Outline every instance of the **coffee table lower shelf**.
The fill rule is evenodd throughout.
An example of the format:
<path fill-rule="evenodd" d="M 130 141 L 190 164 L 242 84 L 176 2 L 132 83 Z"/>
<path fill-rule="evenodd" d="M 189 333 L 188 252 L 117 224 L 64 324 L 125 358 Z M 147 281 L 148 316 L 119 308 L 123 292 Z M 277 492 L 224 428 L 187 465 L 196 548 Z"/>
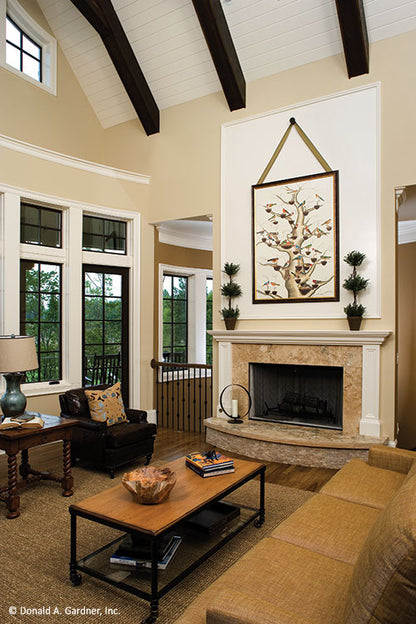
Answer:
<path fill-rule="evenodd" d="M 206 503 L 195 507 L 192 512 L 179 515 L 176 522 L 170 522 L 163 531 L 151 533 L 145 531 L 139 523 L 125 527 L 120 519 L 112 517 L 109 513 L 99 515 L 93 511 L 106 501 L 113 498 L 104 492 L 82 502 L 70 506 L 71 528 L 70 580 L 74 586 L 80 585 L 82 579 L 81 572 L 150 602 L 150 615 L 140 624 L 154 624 L 159 614 L 159 600 L 200 565 L 216 553 L 229 541 L 252 522 L 258 528 L 265 522 L 265 465 L 239 460 L 238 465 L 243 476 L 231 478 L 228 484 L 217 488 L 217 495 L 206 499 Z M 259 475 L 259 507 L 255 508 L 244 505 L 237 505 L 241 513 L 213 535 L 205 535 L 189 527 L 186 523 L 202 510 L 206 509 L 209 504 L 221 502 L 231 503 L 229 496 L 243 485 Z M 148 539 L 151 549 L 151 568 L 134 568 L 110 563 L 110 556 L 114 554 L 120 541 L 125 538 L 126 534 Z M 111 528 L 117 532 L 115 539 L 80 559 L 77 558 L 77 518 L 83 518 Z M 179 547 L 165 570 L 158 569 L 158 549 L 161 537 L 171 532 L 182 537 Z M 182 479 L 195 479 L 194 473 L 182 467 L 183 462 L 178 461 L 173 465 L 176 472 L 182 471 Z M 191 483 L 192 488 L 202 487 L 202 480 L 197 479 Z M 118 486 L 107 492 L 118 492 L 122 487 Z"/>
<path fill-rule="evenodd" d="M 127 534 L 123 534 L 101 548 L 80 559 L 71 570 L 71 580 L 75 586 L 81 583 L 80 571 L 150 602 L 159 600 L 181 581 L 221 548 L 226 543 L 252 522 L 259 518 L 260 510 L 240 506 L 240 515 L 214 535 L 204 535 L 180 525 L 173 531 L 182 537 L 182 541 L 172 560 L 165 570 L 158 570 L 158 589 L 156 594 L 151 592 L 152 568 L 135 568 L 123 565 L 110 563 L 110 557 Z M 143 624 L 149 624 L 156 621 L 157 614 L 143 620 Z"/>

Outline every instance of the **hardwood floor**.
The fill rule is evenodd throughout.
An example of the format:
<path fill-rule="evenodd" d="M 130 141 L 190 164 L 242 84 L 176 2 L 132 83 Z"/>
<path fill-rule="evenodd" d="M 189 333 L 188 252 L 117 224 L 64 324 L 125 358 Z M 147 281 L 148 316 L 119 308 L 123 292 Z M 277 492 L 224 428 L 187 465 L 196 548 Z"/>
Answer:
<path fill-rule="evenodd" d="M 270 462 L 263 462 L 267 465 L 266 474 L 266 481 L 290 487 L 312 491 L 318 491 L 338 470 L 323 468 L 311 468 L 280 463 Z M 178 432 L 166 429 L 159 429 L 156 441 L 154 458 L 160 461 L 169 461 L 183 455 L 192 450 L 208 450 L 212 446 L 206 443 L 204 434 Z M 236 457 L 246 458 L 246 457 L 233 454 Z M 223 451 L 226 455 L 228 451 Z"/>
<path fill-rule="evenodd" d="M 270 462 L 263 462 L 267 465 L 266 474 L 266 481 L 290 487 L 311 491 L 317 491 L 335 474 L 337 470 L 322 468 L 313 468 Z M 207 450 L 212 447 L 205 442 L 204 434 L 180 432 L 164 428 L 158 428 L 153 460 L 159 462 L 168 462 L 182 456 L 191 451 Z M 30 451 L 30 463 L 33 468 L 40 470 L 55 470 L 62 465 L 62 443 L 43 445 Z M 7 457 L 3 454 L 0 458 L 0 484 L 7 484 Z M 114 484 L 109 478 L 109 487 Z"/>

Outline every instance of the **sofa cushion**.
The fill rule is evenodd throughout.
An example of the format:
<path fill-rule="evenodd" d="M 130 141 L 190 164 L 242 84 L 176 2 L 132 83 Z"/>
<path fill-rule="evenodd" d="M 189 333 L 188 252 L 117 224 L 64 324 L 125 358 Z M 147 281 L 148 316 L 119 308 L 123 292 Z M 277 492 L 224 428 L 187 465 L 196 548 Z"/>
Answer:
<path fill-rule="evenodd" d="M 371 466 L 362 460 L 358 459 L 353 459 L 348 463 L 325 484 L 321 490 L 322 493 L 353 502 L 365 505 L 379 509 L 385 508 L 405 479 L 405 474 Z"/>
<path fill-rule="evenodd" d="M 409 470 L 405 478 L 404 483 L 405 483 L 414 476 L 416 475 L 416 461 L 414 461 Z"/>
<path fill-rule="evenodd" d="M 374 466 L 407 474 L 412 466 L 416 458 L 416 452 L 403 449 L 389 447 L 385 445 L 374 445 L 370 447 L 368 457 L 368 464 Z"/>
<path fill-rule="evenodd" d="M 128 446 L 149 438 L 156 434 L 156 425 L 149 423 L 135 423 L 123 422 L 115 426 L 110 428 L 107 433 L 107 447 L 115 449 Z"/>
<path fill-rule="evenodd" d="M 369 534 L 354 568 L 345 614 L 345 624 L 414 624 L 416 620 L 416 506 L 415 502 L 416 486 L 416 477 L 412 477 L 401 487 L 389 505 L 380 514 Z"/>
<path fill-rule="evenodd" d="M 261 600 L 254 596 L 248 596 L 237 589 L 228 589 L 224 590 L 220 590 L 207 610 L 206 623 L 212 624 L 308 624 L 309 620 L 303 619 L 289 611 L 285 611 L 281 608 L 268 600 Z"/>
<path fill-rule="evenodd" d="M 271 536 L 344 562 L 353 565 L 356 561 L 370 529 L 380 514 L 380 510 L 322 494 L 318 494 L 305 503 L 275 529 Z"/>
<path fill-rule="evenodd" d="M 264 538 L 192 602 L 175 624 L 220 624 L 263 622 L 256 613 L 259 604 L 267 602 L 270 606 L 266 622 L 276 624 L 341 624 L 349 585 L 353 567 L 322 555 L 293 545 L 275 538 Z M 239 600 L 228 601 L 227 590 L 236 590 L 242 595 Z"/>
<path fill-rule="evenodd" d="M 92 419 L 99 422 L 106 422 L 108 427 L 127 421 L 127 419 L 122 398 L 120 382 L 118 382 L 112 386 L 105 389 L 101 389 L 85 390 L 85 394 L 87 398 L 90 414 Z"/>

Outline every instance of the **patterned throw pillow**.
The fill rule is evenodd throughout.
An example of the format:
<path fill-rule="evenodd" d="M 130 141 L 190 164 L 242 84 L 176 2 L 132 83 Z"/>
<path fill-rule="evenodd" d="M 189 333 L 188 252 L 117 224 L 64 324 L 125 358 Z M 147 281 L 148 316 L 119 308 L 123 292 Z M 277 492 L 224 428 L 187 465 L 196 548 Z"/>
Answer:
<path fill-rule="evenodd" d="M 127 419 L 121 394 L 120 382 L 104 390 L 85 390 L 85 394 L 87 398 L 91 417 L 94 421 L 106 422 L 107 426 L 111 426 L 122 422 L 127 421 Z"/>

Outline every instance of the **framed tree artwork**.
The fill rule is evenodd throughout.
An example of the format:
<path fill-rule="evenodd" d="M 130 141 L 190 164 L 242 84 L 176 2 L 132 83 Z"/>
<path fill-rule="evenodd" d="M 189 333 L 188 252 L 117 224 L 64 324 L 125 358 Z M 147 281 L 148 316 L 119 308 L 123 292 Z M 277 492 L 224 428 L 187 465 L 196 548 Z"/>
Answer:
<path fill-rule="evenodd" d="M 253 214 L 253 303 L 274 303 L 339 301 L 338 216 L 338 171 L 329 172 L 252 186 Z"/>

